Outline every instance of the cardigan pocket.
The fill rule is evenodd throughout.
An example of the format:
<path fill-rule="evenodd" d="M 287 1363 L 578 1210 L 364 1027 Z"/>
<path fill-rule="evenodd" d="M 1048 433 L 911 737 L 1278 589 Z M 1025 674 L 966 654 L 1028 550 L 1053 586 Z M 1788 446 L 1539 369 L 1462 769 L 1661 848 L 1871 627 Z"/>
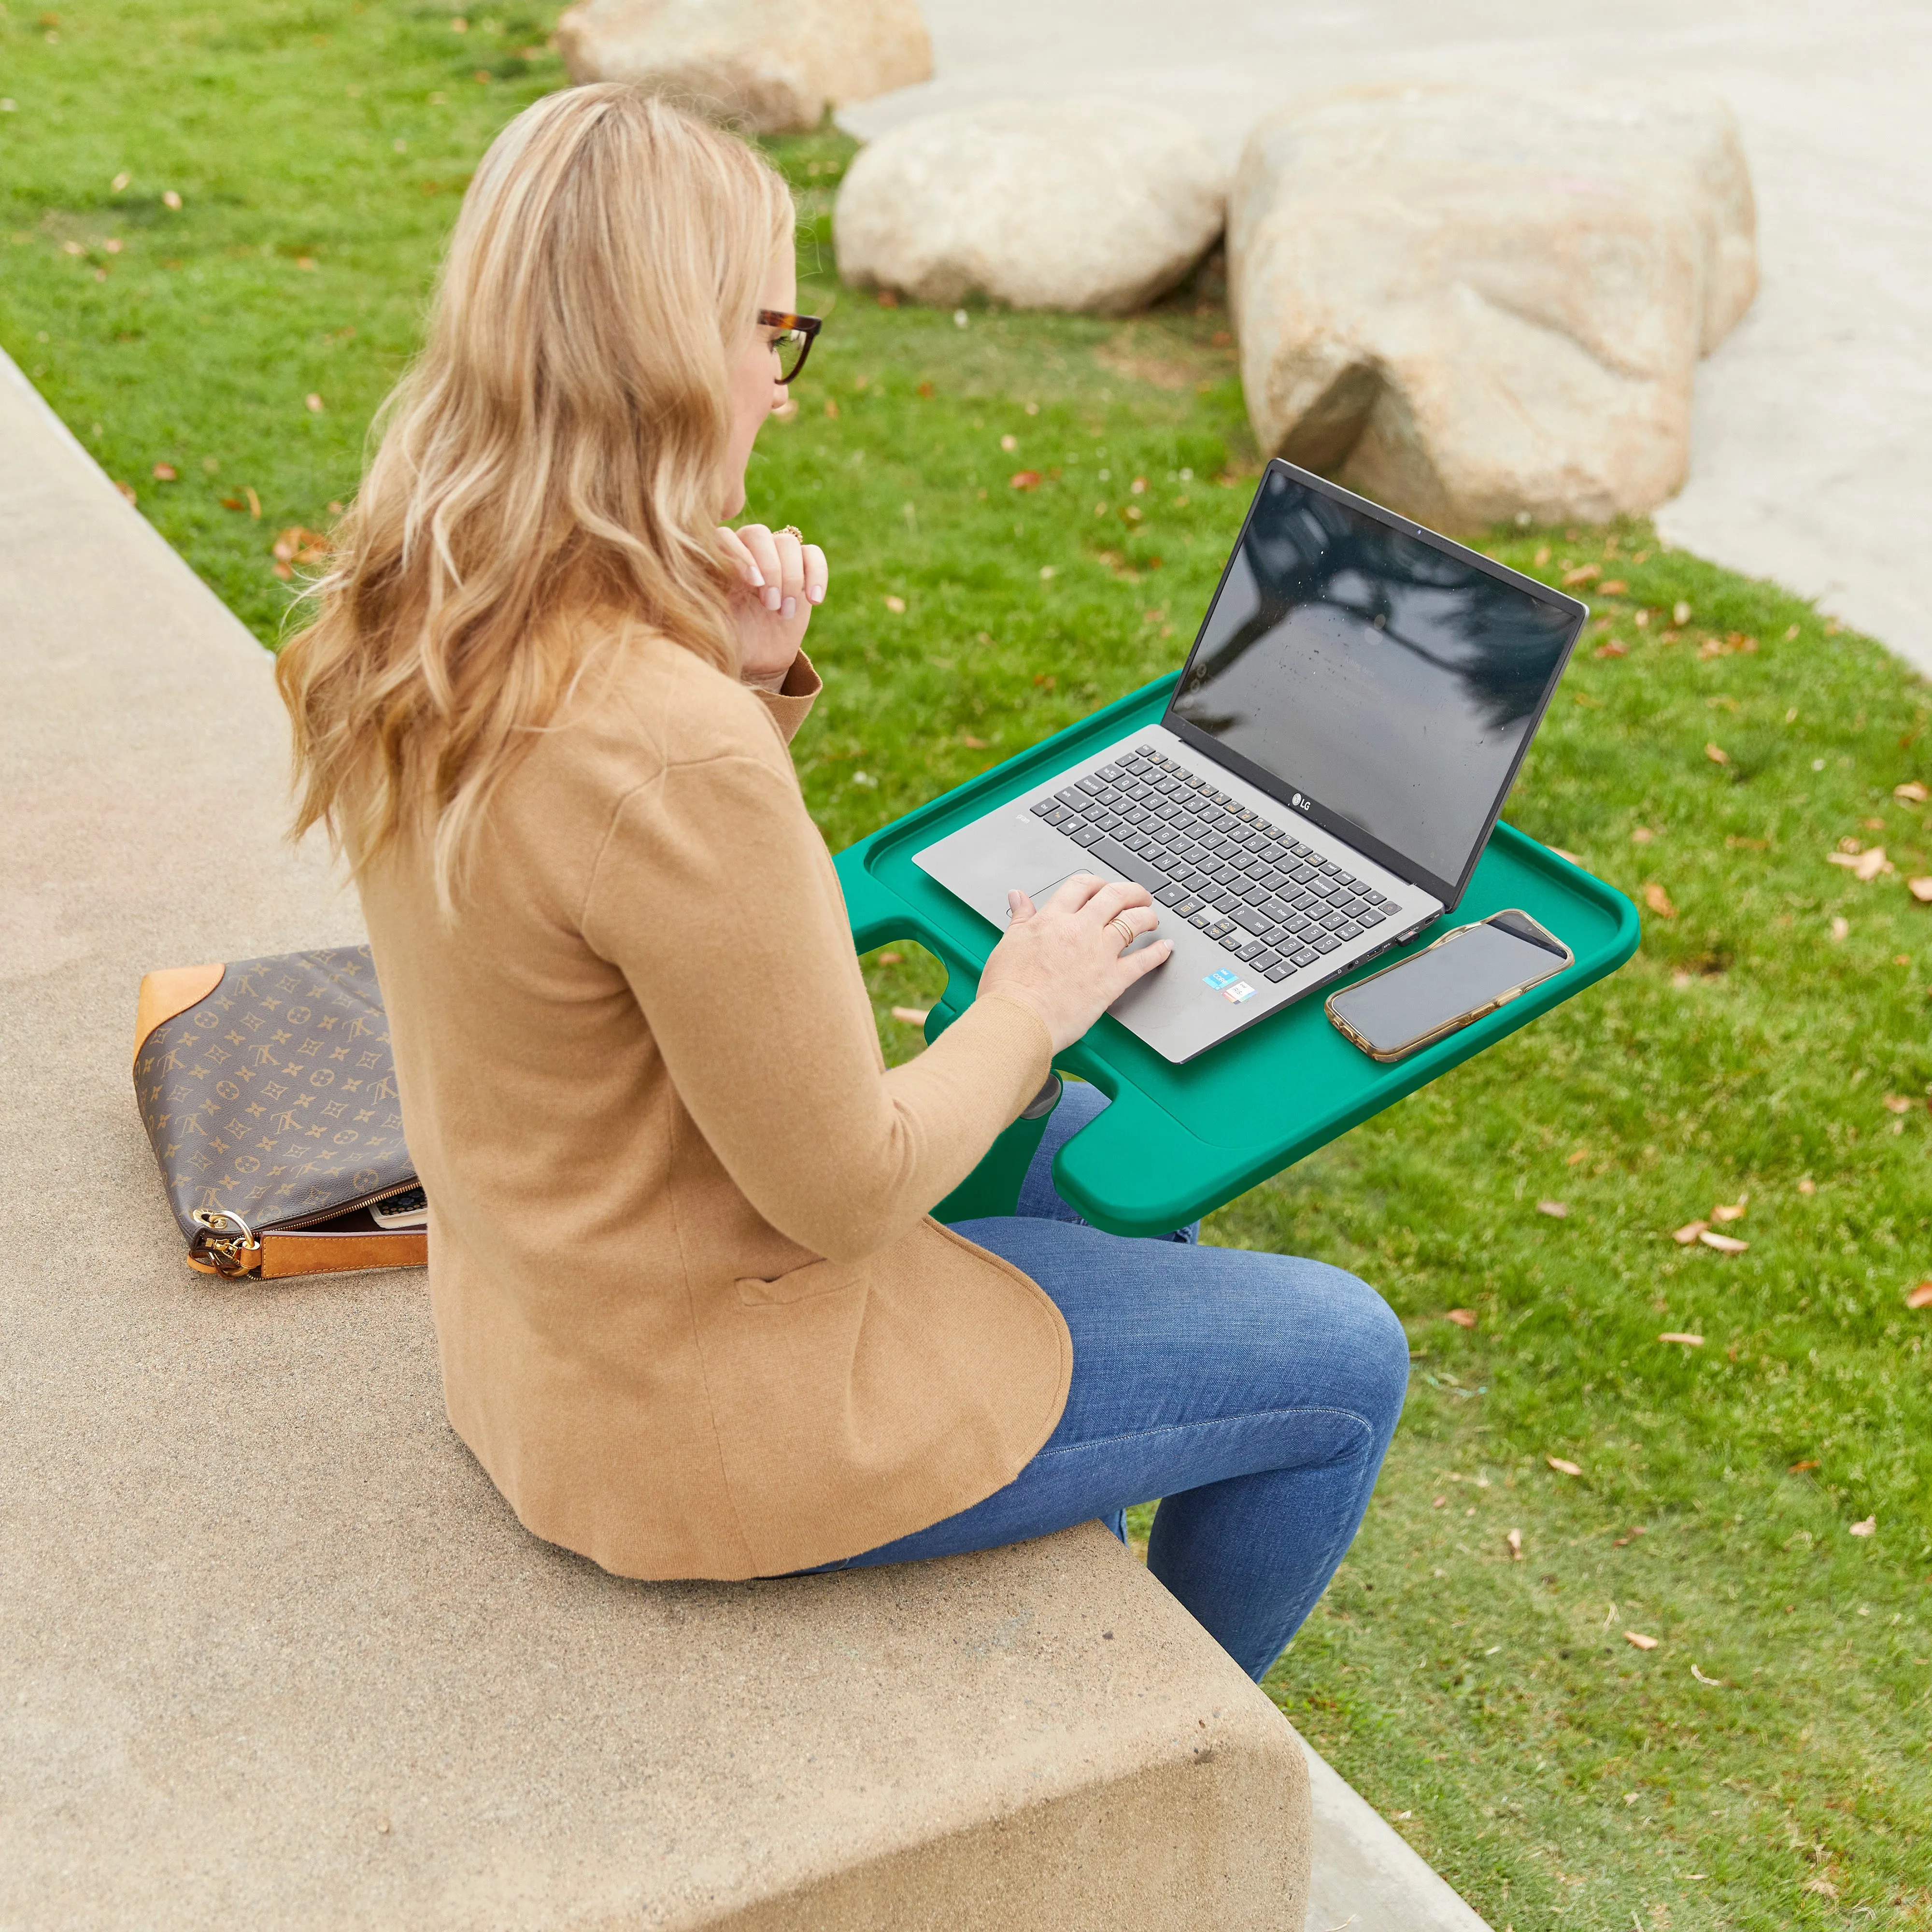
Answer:
<path fill-rule="evenodd" d="M 802 1265 L 775 1278 L 739 1277 L 735 1283 L 741 1303 L 754 1308 L 783 1306 L 862 1286 L 862 1264 L 837 1262 L 821 1259 Z"/>

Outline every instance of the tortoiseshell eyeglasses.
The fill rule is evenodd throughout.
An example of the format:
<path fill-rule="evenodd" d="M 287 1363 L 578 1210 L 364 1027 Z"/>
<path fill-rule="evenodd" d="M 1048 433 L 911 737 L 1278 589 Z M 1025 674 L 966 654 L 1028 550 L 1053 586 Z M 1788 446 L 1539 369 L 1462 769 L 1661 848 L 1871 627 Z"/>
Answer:
<path fill-rule="evenodd" d="M 758 318 L 760 326 L 778 332 L 772 340 L 771 347 L 780 362 L 777 381 L 782 385 L 789 385 L 801 371 L 823 323 L 821 318 L 807 315 L 760 310 Z"/>

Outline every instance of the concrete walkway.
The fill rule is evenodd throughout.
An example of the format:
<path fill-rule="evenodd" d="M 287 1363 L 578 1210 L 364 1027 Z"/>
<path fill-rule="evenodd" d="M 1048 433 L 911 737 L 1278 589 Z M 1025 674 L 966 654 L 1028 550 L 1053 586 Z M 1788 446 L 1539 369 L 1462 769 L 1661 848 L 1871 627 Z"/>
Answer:
<path fill-rule="evenodd" d="M 1398 80 L 1559 82 L 1659 76 L 1701 82 L 1728 98 L 1739 115 L 1759 196 L 1762 287 L 1755 308 L 1700 372 L 1691 477 L 1658 520 L 1666 538 L 1738 570 L 1780 580 L 1932 670 L 1932 619 L 1916 574 L 1932 506 L 1932 8 L 1911 0 L 921 0 L 935 41 L 935 80 L 846 110 L 841 121 L 863 137 L 932 110 L 1002 94 L 1094 91 L 1162 103 L 1189 116 L 1232 158 L 1254 120 L 1304 88 Z"/>

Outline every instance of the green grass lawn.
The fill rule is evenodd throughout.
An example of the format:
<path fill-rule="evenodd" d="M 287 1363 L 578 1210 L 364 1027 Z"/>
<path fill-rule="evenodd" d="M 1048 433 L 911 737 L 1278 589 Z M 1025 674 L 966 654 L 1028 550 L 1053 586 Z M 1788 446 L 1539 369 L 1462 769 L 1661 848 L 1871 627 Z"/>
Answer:
<path fill-rule="evenodd" d="M 1932 1925 L 1932 1314 L 1904 1300 L 1931 1267 L 1931 916 L 1904 882 L 1932 871 L 1931 809 L 1894 788 L 1932 776 L 1931 698 L 1917 676 L 1790 596 L 1671 551 L 1637 524 L 1614 529 L 1508 532 L 1496 554 L 1552 579 L 1594 563 L 1596 618 L 1508 808 L 1512 820 L 1646 902 L 1644 950 L 1622 972 L 1214 1217 L 1212 1239 L 1323 1256 L 1375 1282 L 1406 1319 L 1417 1361 L 1412 1402 L 1366 1530 L 1269 1688 L 1298 1724 L 1498 1928 Z M 220 12 L 7 0 L 0 39 L 0 340 L 144 512 L 266 642 L 290 602 L 272 547 L 286 529 L 320 529 L 354 489 L 366 420 L 409 352 L 439 243 L 482 146 L 511 112 L 560 80 L 544 10 L 233 1 Z M 836 847 L 1176 664 L 1192 635 L 1257 471 L 1214 276 L 1133 323 L 884 308 L 832 282 L 828 207 L 848 145 L 828 136 L 777 145 L 806 210 L 806 302 L 830 316 L 790 422 L 772 427 L 754 466 L 752 514 L 805 525 L 832 555 L 835 587 L 811 639 L 829 690 L 797 749 L 809 802 Z M 890 1052 L 916 1051 L 917 1029 L 889 1017 L 940 990 L 933 962 L 904 947 L 867 962 Z M 1670 1235 L 1739 1202 L 1732 1256 Z M 1867 881 L 1827 856 L 1881 845 L 1889 867 Z"/>

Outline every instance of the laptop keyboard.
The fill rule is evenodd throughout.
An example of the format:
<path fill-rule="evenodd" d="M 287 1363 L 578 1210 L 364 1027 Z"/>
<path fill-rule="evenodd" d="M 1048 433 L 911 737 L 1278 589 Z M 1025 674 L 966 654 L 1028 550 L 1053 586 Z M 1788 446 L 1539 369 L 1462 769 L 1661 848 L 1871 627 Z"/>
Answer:
<path fill-rule="evenodd" d="M 1156 902 L 1199 928 L 1251 971 L 1276 984 L 1393 918 L 1398 907 L 1328 860 L 1148 746 L 1143 744 L 1116 763 L 1103 765 L 1031 807 L 1032 812 L 1114 870 L 1147 887 Z"/>

